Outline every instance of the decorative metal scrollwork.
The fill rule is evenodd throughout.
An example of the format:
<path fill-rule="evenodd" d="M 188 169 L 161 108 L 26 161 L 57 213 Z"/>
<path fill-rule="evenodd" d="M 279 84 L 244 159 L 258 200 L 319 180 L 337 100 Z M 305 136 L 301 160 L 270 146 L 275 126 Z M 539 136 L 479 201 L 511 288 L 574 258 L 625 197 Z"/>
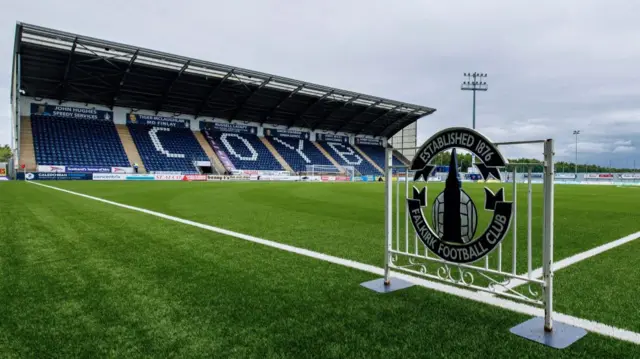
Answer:
<path fill-rule="evenodd" d="M 429 278 L 444 281 L 455 285 L 462 286 L 499 295 L 503 295 L 530 302 L 539 303 L 542 301 L 542 284 L 529 282 L 525 280 L 511 277 L 508 273 L 494 273 L 487 271 L 483 267 L 472 268 L 459 266 L 455 264 L 438 262 L 436 267 L 429 268 L 429 263 L 435 264 L 433 259 L 391 254 L 390 259 L 391 263 L 395 268 Z M 483 280 L 478 281 L 479 277 Z"/>
<path fill-rule="evenodd" d="M 441 279 L 455 284 L 462 285 L 470 286 L 474 284 L 475 278 L 471 271 L 461 267 L 455 266 L 451 266 L 447 264 L 444 264 L 437 269 L 437 274 Z M 454 275 L 454 268 L 457 272 L 457 275 Z"/>

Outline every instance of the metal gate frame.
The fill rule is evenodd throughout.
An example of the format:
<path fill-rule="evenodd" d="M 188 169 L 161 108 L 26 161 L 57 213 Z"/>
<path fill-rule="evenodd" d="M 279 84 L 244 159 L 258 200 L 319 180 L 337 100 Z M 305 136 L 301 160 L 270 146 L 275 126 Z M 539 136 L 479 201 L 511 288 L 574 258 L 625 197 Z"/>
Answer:
<path fill-rule="evenodd" d="M 549 333 L 553 328 L 553 252 L 554 230 L 554 172 L 553 159 L 554 151 L 552 139 L 493 143 L 497 146 L 508 146 L 528 144 L 543 144 L 544 167 L 543 182 L 543 220 L 542 224 L 543 244 L 542 280 L 534 278 L 532 260 L 532 228 L 531 163 L 528 168 L 527 219 L 527 274 L 517 274 L 517 216 L 516 195 L 514 195 L 514 211 L 511 226 L 513 236 L 512 271 L 505 271 L 502 267 L 502 242 L 497 249 L 498 263 L 497 268 L 491 268 L 489 258 L 493 253 L 485 257 L 484 265 L 470 264 L 459 264 L 446 261 L 437 257 L 427 249 L 414 232 L 415 251 L 409 253 L 409 219 L 406 202 L 404 205 L 405 215 L 404 251 L 402 245 L 400 230 L 401 207 L 400 200 L 400 180 L 396 181 L 395 211 L 394 210 L 393 169 L 403 170 L 405 188 L 404 195 L 407 199 L 410 193 L 409 184 L 409 165 L 392 165 L 393 149 L 388 147 L 385 152 L 385 245 L 384 268 L 384 285 L 390 285 L 392 278 L 389 273 L 392 269 L 420 277 L 424 277 L 478 290 L 544 307 L 544 330 Z M 435 274 L 428 273 L 425 266 L 416 261 L 436 263 L 440 266 Z M 491 284 L 485 287 L 474 284 L 473 272 L 476 272 Z M 520 292 L 513 289 L 521 284 L 529 286 L 526 292 Z M 398 260 L 401 256 L 408 259 L 410 265 L 399 265 Z M 513 194 L 517 193 L 517 183 L 514 168 L 513 185 Z M 418 254 L 420 246 L 424 248 L 424 254 Z M 395 216 L 395 246 L 394 243 L 394 212 Z M 459 273 L 454 279 L 454 270 Z M 540 291 L 533 288 L 540 287 Z"/>

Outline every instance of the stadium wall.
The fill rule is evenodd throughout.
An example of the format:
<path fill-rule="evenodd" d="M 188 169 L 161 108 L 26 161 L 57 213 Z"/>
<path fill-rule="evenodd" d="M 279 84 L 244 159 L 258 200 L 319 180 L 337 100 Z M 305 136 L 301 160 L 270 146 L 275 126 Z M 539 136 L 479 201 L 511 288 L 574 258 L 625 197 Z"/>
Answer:
<path fill-rule="evenodd" d="M 417 121 L 404 128 L 390 139 L 390 144 L 403 155 L 408 159 L 412 159 L 415 155 L 417 150 Z"/>
<path fill-rule="evenodd" d="M 200 117 L 196 120 L 194 116 L 186 115 L 174 116 L 174 113 L 161 112 L 157 113 L 151 110 L 136 110 L 135 114 L 182 119 L 190 121 L 190 127 L 192 131 L 200 131 L 199 121 L 210 122 L 229 123 L 227 120 L 208 117 Z M 64 102 L 62 106 L 76 107 L 81 108 L 87 108 L 104 111 L 113 111 L 113 122 L 116 124 L 126 124 L 127 117 L 131 110 L 127 108 L 115 107 L 112 110 L 106 106 L 74 102 Z M 24 96 L 20 100 L 20 109 L 22 114 L 26 116 L 30 114 L 32 103 L 41 104 L 58 105 L 58 101 L 51 99 L 39 99 Z M 264 136 L 264 129 L 284 129 L 283 126 L 277 126 L 266 124 L 260 125 L 259 123 L 239 121 L 234 120 L 230 122 L 233 123 L 258 127 L 258 136 Z M 297 127 L 291 127 L 286 130 L 310 132 L 310 140 L 316 141 L 316 134 L 337 134 L 333 132 L 317 130 L 312 132 L 308 129 Z M 337 135 L 348 136 L 352 145 L 354 142 L 355 135 L 342 132 L 338 132 Z M 381 139 L 384 144 L 386 138 L 379 137 L 375 139 Z M 369 136 L 368 138 L 375 138 Z"/>

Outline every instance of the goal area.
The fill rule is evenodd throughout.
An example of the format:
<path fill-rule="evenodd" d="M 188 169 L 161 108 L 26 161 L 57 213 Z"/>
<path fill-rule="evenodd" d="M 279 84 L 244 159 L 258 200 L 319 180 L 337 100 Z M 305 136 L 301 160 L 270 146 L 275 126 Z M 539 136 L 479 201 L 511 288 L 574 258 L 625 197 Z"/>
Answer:
<path fill-rule="evenodd" d="M 353 166 L 342 166 L 338 167 L 331 165 L 306 165 L 306 172 L 308 176 L 327 176 L 325 175 L 334 176 L 347 176 L 352 178 L 358 175 L 358 173 Z"/>

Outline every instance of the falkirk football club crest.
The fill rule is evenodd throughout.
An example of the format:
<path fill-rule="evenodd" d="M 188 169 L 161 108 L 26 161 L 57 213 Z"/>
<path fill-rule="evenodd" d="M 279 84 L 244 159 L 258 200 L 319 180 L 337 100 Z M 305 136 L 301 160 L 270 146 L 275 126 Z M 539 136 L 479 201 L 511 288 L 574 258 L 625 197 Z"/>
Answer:
<path fill-rule="evenodd" d="M 431 137 L 421 146 L 411 164 L 410 170 L 417 171 L 414 180 L 422 178 L 427 181 L 435 166 L 432 161 L 438 153 L 452 149 L 449 171 L 444 190 L 434 200 L 432 206 L 432 225 L 424 216 L 423 209 L 426 205 L 426 187 L 420 191 L 413 187 L 413 198 L 407 198 L 409 215 L 415 230 L 420 239 L 431 251 L 444 260 L 456 263 L 468 263 L 476 261 L 488 255 L 505 237 L 509 228 L 514 203 L 505 201 L 503 187 L 495 193 L 485 186 L 484 210 L 494 213 L 488 227 L 477 237 L 477 209 L 475 203 L 462 187 L 457 164 L 456 148 L 464 149 L 476 155 L 476 163 L 472 164 L 477 168 L 485 182 L 492 177 L 497 180 L 501 181 L 500 170 L 507 163 L 496 146 L 484 136 L 469 128 L 456 127 L 443 130 Z"/>

